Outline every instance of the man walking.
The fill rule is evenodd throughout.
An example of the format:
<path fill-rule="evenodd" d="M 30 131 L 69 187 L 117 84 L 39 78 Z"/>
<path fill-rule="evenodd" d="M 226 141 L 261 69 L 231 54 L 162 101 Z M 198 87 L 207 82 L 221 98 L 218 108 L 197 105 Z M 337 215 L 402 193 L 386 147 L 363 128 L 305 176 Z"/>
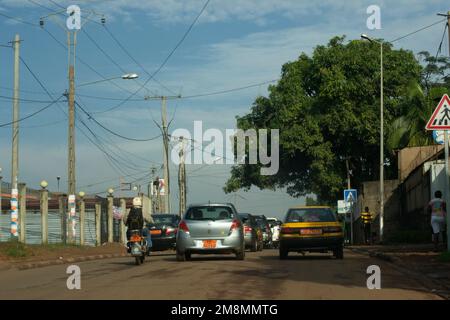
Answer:
<path fill-rule="evenodd" d="M 361 213 L 361 220 L 363 225 L 364 235 L 364 240 L 365 244 L 372 244 L 371 230 L 372 220 L 372 215 L 370 212 L 368 207 L 365 207 L 365 211 Z"/>
<path fill-rule="evenodd" d="M 438 251 L 439 242 L 439 238 L 442 233 L 443 241 L 445 245 L 446 239 L 445 231 L 446 227 L 446 202 L 442 198 L 442 191 L 435 191 L 435 198 L 431 200 L 428 206 L 427 210 L 431 217 L 431 224 L 433 231 L 433 239 L 435 251 Z"/>

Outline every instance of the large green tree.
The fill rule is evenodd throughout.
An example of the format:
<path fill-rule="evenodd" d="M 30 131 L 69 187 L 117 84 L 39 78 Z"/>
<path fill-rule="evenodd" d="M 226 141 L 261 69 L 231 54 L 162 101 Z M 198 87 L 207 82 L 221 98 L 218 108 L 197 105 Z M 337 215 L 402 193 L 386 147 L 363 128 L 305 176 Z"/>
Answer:
<path fill-rule="evenodd" d="M 275 176 L 260 176 L 260 165 L 251 165 L 247 164 L 234 166 L 224 189 L 227 193 L 256 186 L 262 189 L 273 189 L 287 187 L 288 193 L 294 196 L 304 196 L 312 193 L 316 194 L 321 202 L 333 202 L 342 196 L 342 191 L 346 185 L 346 159 L 349 159 L 353 175 L 353 186 L 363 181 L 376 180 L 379 174 L 380 86 L 380 66 L 379 45 L 370 42 L 356 41 L 347 42 L 344 37 L 334 37 L 327 45 L 316 47 L 312 55 L 301 54 L 298 60 L 286 63 L 282 66 L 281 78 L 277 84 L 269 87 L 269 97 L 257 97 L 249 114 L 237 118 L 237 127 L 241 129 L 280 129 L 280 170 Z M 420 83 L 422 68 L 411 51 L 395 50 L 386 43 L 384 56 L 385 80 L 385 121 L 386 127 L 405 114 L 405 103 L 408 97 L 408 88 L 413 83 Z M 396 173 L 393 155 L 386 151 L 387 167 L 387 178 L 393 177 Z"/>

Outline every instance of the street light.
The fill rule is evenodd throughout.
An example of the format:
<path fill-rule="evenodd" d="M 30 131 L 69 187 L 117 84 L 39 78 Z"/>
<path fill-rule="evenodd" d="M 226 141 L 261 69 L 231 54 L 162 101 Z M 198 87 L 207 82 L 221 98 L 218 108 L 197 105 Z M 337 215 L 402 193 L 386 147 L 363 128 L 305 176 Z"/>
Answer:
<path fill-rule="evenodd" d="M 107 192 L 108 192 L 109 196 L 112 196 L 114 192 L 114 189 L 113 188 L 109 188 Z"/>
<path fill-rule="evenodd" d="M 81 199 L 85 197 L 85 192 L 81 191 L 79 192 L 79 196 Z"/>
<path fill-rule="evenodd" d="M 48 182 L 46 180 L 42 180 L 44 181 L 41 181 L 40 185 L 43 190 L 45 190 L 48 186 Z"/>
<path fill-rule="evenodd" d="M 384 221 L 384 78 L 383 71 L 384 73 L 383 60 L 383 42 L 371 38 L 365 34 L 361 34 L 361 38 L 380 45 L 380 68 L 381 72 L 380 81 L 380 165 L 380 184 L 379 188 L 380 206 L 380 214 L 379 239 L 381 243 L 383 241 Z"/>
<path fill-rule="evenodd" d="M 104 79 L 86 83 L 81 84 L 76 87 L 80 87 L 94 84 L 104 82 L 118 79 L 129 80 L 133 80 L 138 78 L 139 77 L 138 74 L 134 73 L 129 73 L 121 76 L 111 77 L 113 78 Z"/>
<path fill-rule="evenodd" d="M 58 193 L 60 190 L 60 181 L 61 177 L 59 176 L 57 176 L 57 187 Z"/>

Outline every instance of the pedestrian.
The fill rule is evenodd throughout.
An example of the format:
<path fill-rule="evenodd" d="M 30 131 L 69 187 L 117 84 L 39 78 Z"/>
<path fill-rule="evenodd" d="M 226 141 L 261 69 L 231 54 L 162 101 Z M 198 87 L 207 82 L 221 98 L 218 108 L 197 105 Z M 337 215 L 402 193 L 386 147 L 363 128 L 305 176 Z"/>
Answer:
<path fill-rule="evenodd" d="M 435 198 L 430 201 L 427 208 L 427 212 L 431 217 L 431 224 L 433 232 L 433 239 L 434 247 L 435 251 L 438 251 L 439 243 L 439 239 L 442 233 L 443 241 L 444 245 L 446 241 L 445 231 L 446 227 L 446 202 L 442 198 L 442 192 L 438 190 L 435 193 Z"/>
<path fill-rule="evenodd" d="M 365 208 L 364 212 L 361 213 L 361 217 L 362 225 L 364 233 L 364 240 L 365 244 L 372 244 L 372 236 L 371 231 L 372 219 L 372 215 L 370 212 L 368 207 L 365 207 Z"/>

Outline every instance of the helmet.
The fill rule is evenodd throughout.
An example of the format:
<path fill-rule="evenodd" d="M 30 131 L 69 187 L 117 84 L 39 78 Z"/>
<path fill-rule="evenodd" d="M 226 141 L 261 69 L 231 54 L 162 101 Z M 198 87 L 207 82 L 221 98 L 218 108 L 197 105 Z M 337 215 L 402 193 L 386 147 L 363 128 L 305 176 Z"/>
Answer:
<path fill-rule="evenodd" d="M 142 202 L 140 197 L 137 197 L 133 198 L 133 206 L 136 207 L 140 207 L 142 206 Z"/>

